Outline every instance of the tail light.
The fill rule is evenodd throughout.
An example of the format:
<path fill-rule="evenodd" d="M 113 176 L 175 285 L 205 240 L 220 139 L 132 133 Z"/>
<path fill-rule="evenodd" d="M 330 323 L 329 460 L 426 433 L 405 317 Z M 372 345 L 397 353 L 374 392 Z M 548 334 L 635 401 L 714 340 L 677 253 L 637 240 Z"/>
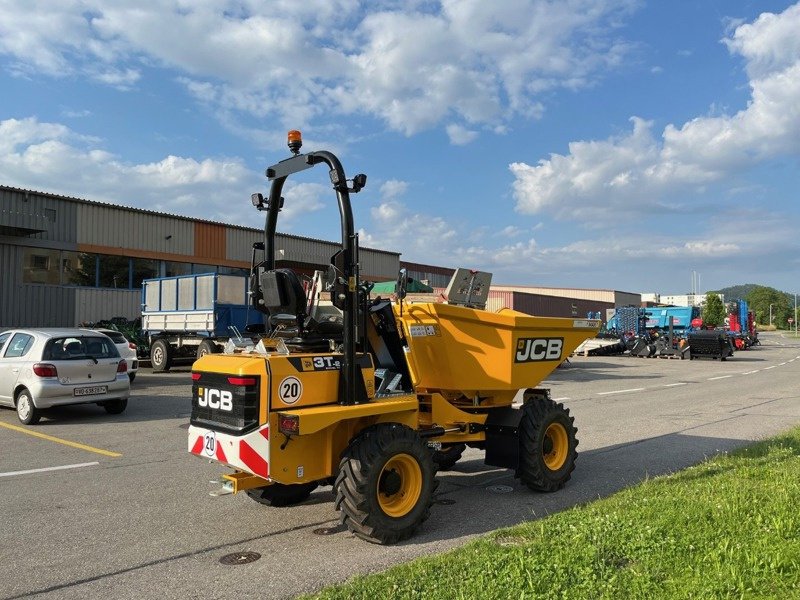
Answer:
<path fill-rule="evenodd" d="M 131 342 L 129 342 L 128 345 L 129 349 L 134 350 L 138 349 L 137 348 L 137 346 L 135 343 Z"/>
<path fill-rule="evenodd" d="M 257 380 L 253 377 L 228 377 L 228 381 L 231 385 L 240 386 L 252 386 L 256 385 Z"/>
<path fill-rule="evenodd" d="M 33 370 L 34 374 L 40 377 L 47 378 L 57 378 L 58 374 L 55 365 L 44 363 L 37 363 L 33 365 Z"/>
<path fill-rule="evenodd" d="M 299 416 L 290 414 L 279 414 L 279 431 L 286 435 L 295 435 L 299 434 Z"/>
<path fill-rule="evenodd" d="M 127 368 L 127 363 L 123 358 L 118 364 L 117 369 L 117 373 L 126 373 L 128 369 Z"/>

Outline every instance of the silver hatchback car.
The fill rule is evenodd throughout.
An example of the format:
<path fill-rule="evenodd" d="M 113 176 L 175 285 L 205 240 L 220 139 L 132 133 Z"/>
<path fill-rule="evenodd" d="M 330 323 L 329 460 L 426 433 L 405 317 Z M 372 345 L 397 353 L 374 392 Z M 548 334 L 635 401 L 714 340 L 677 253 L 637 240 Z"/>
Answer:
<path fill-rule="evenodd" d="M 15 407 L 20 421 L 25 424 L 35 424 L 40 420 L 42 409 L 69 404 L 94 403 L 103 406 L 109 414 L 120 414 L 125 410 L 130 391 L 126 360 L 122 359 L 112 340 L 103 334 L 81 329 L 50 328 L 46 329 L 17 329 L 0 332 L 0 405 Z"/>

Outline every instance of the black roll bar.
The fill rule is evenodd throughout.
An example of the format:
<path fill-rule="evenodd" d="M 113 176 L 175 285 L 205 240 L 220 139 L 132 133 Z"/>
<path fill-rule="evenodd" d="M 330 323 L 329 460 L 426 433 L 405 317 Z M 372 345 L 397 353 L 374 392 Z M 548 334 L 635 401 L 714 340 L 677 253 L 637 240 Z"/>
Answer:
<path fill-rule="evenodd" d="M 317 151 L 293 156 L 266 169 L 266 175 L 271 184 L 267 205 L 267 212 L 264 234 L 265 259 L 262 265 L 268 270 L 275 270 L 275 238 L 278 215 L 282 205 L 281 195 L 285 181 L 290 175 L 310 168 L 321 163 L 329 165 L 330 178 L 337 195 L 341 224 L 343 271 L 341 275 L 345 279 L 346 290 L 343 301 L 343 361 L 341 370 L 343 397 L 338 400 L 343 404 L 354 404 L 357 400 L 357 386 L 358 366 L 356 362 L 356 322 L 358 311 L 359 270 L 358 263 L 358 238 L 354 231 L 354 224 L 346 176 L 340 161 L 333 153 L 326 151 Z"/>

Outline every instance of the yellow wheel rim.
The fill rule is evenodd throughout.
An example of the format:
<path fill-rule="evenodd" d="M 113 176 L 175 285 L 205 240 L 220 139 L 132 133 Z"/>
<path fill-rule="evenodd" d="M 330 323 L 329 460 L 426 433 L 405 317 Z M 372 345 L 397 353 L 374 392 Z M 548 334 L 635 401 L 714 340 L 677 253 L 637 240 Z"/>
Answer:
<path fill-rule="evenodd" d="M 378 504 L 386 515 L 396 518 L 403 517 L 415 507 L 419 500 L 422 488 L 422 474 L 421 469 L 416 459 L 407 454 L 399 454 L 391 457 L 382 470 L 378 479 L 377 492 Z"/>
<path fill-rule="evenodd" d="M 561 423 L 551 423 L 547 428 L 545 432 L 543 447 L 543 456 L 545 464 L 549 470 L 556 471 L 563 467 L 567 459 L 569 448 L 569 441 L 566 429 Z"/>

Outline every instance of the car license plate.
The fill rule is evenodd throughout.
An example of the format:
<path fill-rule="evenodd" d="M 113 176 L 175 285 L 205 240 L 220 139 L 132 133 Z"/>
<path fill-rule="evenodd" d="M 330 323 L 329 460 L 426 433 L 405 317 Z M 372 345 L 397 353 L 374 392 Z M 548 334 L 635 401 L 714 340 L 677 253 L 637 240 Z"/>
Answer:
<path fill-rule="evenodd" d="M 107 393 L 107 386 L 95 386 L 91 387 L 82 387 L 74 389 L 74 396 L 85 396 L 103 394 Z"/>

